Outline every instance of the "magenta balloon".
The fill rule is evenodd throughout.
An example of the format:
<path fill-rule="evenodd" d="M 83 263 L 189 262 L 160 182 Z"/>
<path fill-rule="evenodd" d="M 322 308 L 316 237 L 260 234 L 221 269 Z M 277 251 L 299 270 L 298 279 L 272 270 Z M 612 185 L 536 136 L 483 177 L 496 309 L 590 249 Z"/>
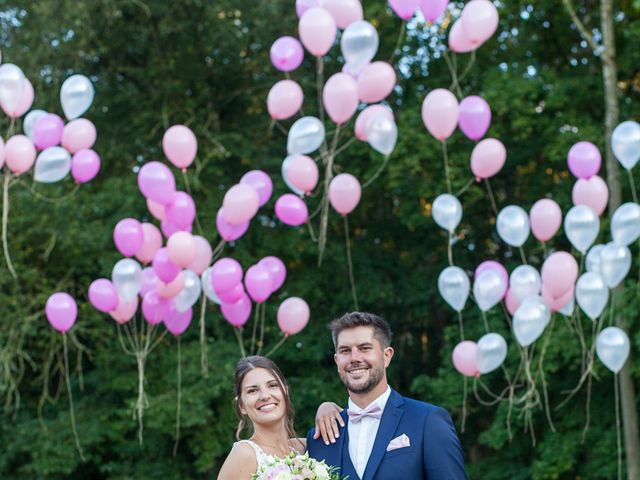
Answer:
<path fill-rule="evenodd" d="M 273 256 L 268 256 L 260 260 L 258 264 L 263 266 L 267 268 L 271 274 L 272 284 L 272 292 L 276 291 L 283 285 L 286 278 L 286 267 L 283 261 L 277 257 Z"/>
<path fill-rule="evenodd" d="M 363 7 L 359 0 L 322 0 L 321 6 L 329 11 L 336 22 L 338 28 L 344 29 L 354 22 L 363 20 Z"/>
<path fill-rule="evenodd" d="M 293 194 L 284 194 L 276 200 L 275 209 L 276 216 L 285 224 L 292 226 L 298 226 L 307 222 L 308 218 L 308 210 L 306 205 L 303 200 Z"/>
<path fill-rule="evenodd" d="M 496 261 L 488 260 L 481 263 L 476 269 L 474 273 L 474 280 L 477 279 L 480 274 L 487 270 L 495 270 L 502 277 L 504 281 L 504 285 L 509 285 L 509 276 L 507 271 L 503 265 Z"/>
<path fill-rule="evenodd" d="M 609 194 L 608 188 L 606 182 L 600 177 L 595 175 L 587 180 L 582 178 L 577 180 L 572 190 L 572 200 L 575 205 L 586 205 L 592 208 L 598 215 L 602 215 L 608 204 Z"/>
<path fill-rule="evenodd" d="M 443 141 L 447 139 L 453 132 L 457 126 L 459 115 L 459 106 L 456 97 L 448 90 L 440 88 L 432 91 L 425 97 L 422 107 L 422 115 L 423 121 L 428 131 L 438 140 Z"/>
<path fill-rule="evenodd" d="M 241 282 L 234 287 L 230 290 L 225 292 L 219 293 L 214 290 L 220 301 L 224 303 L 232 304 L 236 302 L 242 298 L 242 296 L 246 294 L 243 283 Z"/>
<path fill-rule="evenodd" d="M 166 317 L 170 305 L 170 301 L 161 297 L 156 290 L 151 290 L 143 297 L 142 306 L 142 313 L 145 320 L 152 325 L 160 324 Z"/>
<path fill-rule="evenodd" d="M 448 41 L 449 48 L 454 52 L 459 53 L 467 53 L 475 50 L 478 46 L 478 44 L 474 44 L 467 36 L 465 32 L 460 19 L 454 22 L 449 32 Z"/>
<path fill-rule="evenodd" d="M 225 221 L 233 225 L 240 225 L 252 219 L 255 215 L 259 207 L 259 197 L 256 189 L 246 184 L 236 184 L 228 190 L 223 199 L 223 213 Z"/>
<path fill-rule="evenodd" d="M 138 297 L 134 297 L 133 301 L 125 301 L 119 298 L 118 304 L 115 310 L 109 312 L 109 314 L 117 323 L 121 325 L 127 322 L 133 318 L 137 311 L 139 302 Z"/>
<path fill-rule="evenodd" d="M 168 249 L 164 247 L 158 250 L 153 258 L 152 265 L 153 269 L 157 276 L 162 282 L 167 283 L 171 282 L 177 277 L 181 270 L 176 264 L 171 261 Z"/>
<path fill-rule="evenodd" d="M 191 323 L 193 315 L 192 307 L 190 307 L 183 312 L 177 310 L 174 302 L 170 302 L 163 322 L 168 331 L 175 337 L 182 335 L 187 330 Z"/>
<path fill-rule="evenodd" d="M 486 134 L 491 122 L 491 111 L 488 103 L 482 98 L 478 96 L 470 96 L 465 98 L 460 102 L 459 111 L 459 129 L 469 138 L 476 141 L 481 139 Z"/>
<path fill-rule="evenodd" d="M 477 344 L 472 341 L 461 341 L 454 349 L 452 353 L 452 361 L 456 370 L 464 376 L 473 377 L 479 377 L 480 373 L 477 367 L 476 355 L 477 353 Z"/>
<path fill-rule="evenodd" d="M 356 111 L 359 104 L 358 91 L 358 84 L 352 77 L 344 73 L 337 73 L 330 77 L 326 83 L 323 90 L 323 102 L 328 115 L 336 124 L 340 124 L 344 123 L 350 119 Z"/>
<path fill-rule="evenodd" d="M 184 231 L 190 233 L 192 232 L 192 224 L 184 228 L 174 224 L 165 218 L 161 222 L 161 230 L 163 235 L 167 238 L 171 237 L 174 234 L 180 231 Z"/>
<path fill-rule="evenodd" d="M 15 135 L 7 140 L 4 149 L 6 165 L 16 176 L 29 170 L 33 165 L 35 161 L 37 152 L 34 144 L 29 138 L 23 135 Z"/>
<path fill-rule="evenodd" d="M 285 335 L 287 336 L 296 334 L 303 330 L 309 321 L 310 311 L 308 304 L 301 298 L 297 297 L 290 297 L 281 303 L 277 312 L 277 319 L 278 325 Z"/>
<path fill-rule="evenodd" d="M 84 118 L 81 118 L 70 121 L 67 125 L 64 126 L 61 142 L 62 146 L 72 154 L 84 149 L 88 149 L 92 148 L 96 140 L 97 134 L 94 124 L 90 121 Z"/>
<path fill-rule="evenodd" d="M 359 181 L 351 174 L 344 173 L 338 175 L 331 180 L 329 188 L 329 201 L 335 210 L 342 215 L 348 215 L 358 204 L 361 197 L 361 187 Z"/>
<path fill-rule="evenodd" d="M 559 251 L 550 255 L 544 262 L 541 271 L 541 276 L 543 289 L 553 298 L 558 298 L 564 294 L 575 285 L 578 274 L 578 265 L 575 259 L 570 253 Z"/>
<path fill-rule="evenodd" d="M 155 161 L 144 164 L 138 174 L 138 185 L 141 192 L 146 198 L 154 201 L 162 205 L 167 205 L 171 200 L 175 191 L 175 179 L 170 169 L 162 163 Z"/>
<path fill-rule="evenodd" d="M 301 64 L 303 60 L 304 54 L 303 48 L 300 42 L 296 39 L 290 36 L 284 36 L 277 39 L 272 45 L 270 52 L 271 61 L 275 68 L 284 72 L 289 72 L 298 68 Z"/>
<path fill-rule="evenodd" d="M 68 294 L 61 291 L 50 296 L 46 303 L 45 311 L 47 319 L 54 329 L 62 333 L 67 332 L 75 323 L 77 316 L 77 305 L 74 299 Z"/>
<path fill-rule="evenodd" d="M 273 290 L 273 280 L 270 273 L 270 270 L 265 266 L 258 264 L 250 267 L 245 274 L 244 282 L 246 290 L 252 300 L 258 303 L 263 303 L 268 299 Z"/>
<path fill-rule="evenodd" d="M 197 140 L 195 135 L 191 129 L 183 125 L 173 125 L 164 134 L 162 143 L 164 152 L 166 156 L 173 165 L 185 171 L 195 159 L 197 152 Z"/>
<path fill-rule="evenodd" d="M 296 13 L 299 18 L 308 10 L 314 7 L 318 7 L 322 0 L 296 0 Z"/>
<path fill-rule="evenodd" d="M 539 241 L 545 242 L 551 239 L 558 231 L 562 223 L 562 213 L 560 208 L 556 202 L 550 199 L 540 199 L 532 207 L 529 214 L 532 233 Z"/>
<path fill-rule="evenodd" d="M 396 84 L 396 76 L 395 71 L 391 65 L 385 62 L 377 61 L 364 66 L 357 78 L 358 96 L 361 101 L 367 103 L 373 103 L 378 102 L 386 98 L 393 90 Z"/>
<path fill-rule="evenodd" d="M 55 114 L 49 113 L 39 118 L 34 127 L 33 134 L 34 142 L 37 148 L 41 150 L 61 144 L 64 126 L 64 122 L 61 117 Z"/>
<path fill-rule="evenodd" d="M 113 236 L 114 242 L 118 250 L 123 256 L 128 257 L 134 256 L 142 246 L 144 238 L 141 224 L 138 220 L 131 218 L 120 220 L 115 226 Z"/>
<path fill-rule="evenodd" d="M 142 279 L 141 286 L 139 294 L 142 299 L 147 293 L 151 291 L 155 291 L 159 280 L 155 272 L 152 267 L 147 267 L 142 270 Z"/>
<path fill-rule="evenodd" d="M 301 87 L 294 81 L 286 79 L 278 82 L 270 89 L 267 99 L 267 109 L 272 119 L 279 120 L 287 119 L 298 113 L 303 104 L 304 96 Z"/>
<path fill-rule="evenodd" d="M 226 257 L 215 262 L 212 267 L 211 276 L 212 286 L 217 293 L 223 293 L 231 290 L 242 282 L 243 273 L 241 265 L 234 259 Z"/>
<path fill-rule="evenodd" d="M 100 157 L 96 152 L 90 149 L 82 149 L 75 153 L 72 158 L 71 173 L 74 179 L 78 183 L 85 183 L 96 177 L 101 167 Z"/>
<path fill-rule="evenodd" d="M 499 17 L 497 10 L 493 3 L 489 0 L 475 0 L 466 4 L 462 12 L 460 19 L 466 35 L 471 42 L 478 45 L 489 39 L 497 29 Z"/>
<path fill-rule="evenodd" d="M 450 0 L 421 0 L 419 7 L 427 21 L 433 22 L 439 18 L 445 11 Z"/>
<path fill-rule="evenodd" d="M 234 241 L 240 238 L 245 234 L 249 227 L 249 221 L 236 225 L 232 225 L 227 222 L 224 218 L 224 213 L 223 208 L 220 208 L 216 216 L 216 227 L 220 235 L 225 241 L 229 242 Z"/>
<path fill-rule="evenodd" d="M 588 179 L 597 174 L 601 166 L 601 155 L 597 147 L 593 144 L 589 142 L 584 141 L 576 143 L 572 146 L 568 153 L 567 159 L 569 169 L 574 176 L 578 178 Z"/>
<path fill-rule="evenodd" d="M 476 145 L 473 150 L 471 156 L 471 169 L 477 180 L 493 177 L 502 169 L 506 160 L 506 150 L 504 146 L 499 140 L 493 138 L 489 138 L 483 140 Z"/>
<path fill-rule="evenodd" d="M 388 0 L 389 4 L 393 10 L 401 19 L 406 20 L 410 19 L 414 14 L 418 7 L 420 0 Z"/>
<path fill-rule="evenodd" d="M 366 133 L 366 126 L 369 119 L 379 116 L 394 121 L 393 113 L 389 107 L 382 105 L 372 105 L 365 108 L 357 117 L 355 125 L 355 134 L 358 139 L 364 141 L 368 140 Z"/>
<path fill-rule="evenodd" d="M 166 220 L 176 226 L 182 228 L 188 228 L 194 222 L 196 215 L 196 209 L 194 201 L 190 195 L 181 191 L 176 191 L 172 196 L 171 201 L 166 205 L 165 210 Z"/>
<path fill-rule="evenodd" d="M 317 57 L 321 57 L 328 53 L 335 40 L 337 32 L 337 26 L 333 17 L 329 11 L 320 7 L 314 7 L 305 11 L 302 15 L 299 21 L 299 35 L 302 43 L 311 54 Z"/>
<path fill-rule="evenodd" d="M 115 287 L 111 281 L 107 279 L 98 279 L 91 283 L 88 292 L 88 296 L 91 303 L 96 309 L 102 312 L 107 313 L 117 308 L 119 299 Z"/>
<path fill-rule="evenodd" d="M 264 171 L 258 170 L 253 170 L 244 174 L 240 180 L 240 184 L 248 185 L 254 188 L 258 195 L 258 205 L 261 207 L 268 202 L 272 194 L 273 188 L 273 184 L 269 176 Z"/>
<path fill-rule="evenodd" d="M 221 303 L 221 310 L 224 318 L 233 326 L 238 328 L 243 326 L 248 320 L 251 314 L 252 308 L 252 304 L 249 297 L 246 293 L 236 302 L 231 304 L 227 303 Z"/>

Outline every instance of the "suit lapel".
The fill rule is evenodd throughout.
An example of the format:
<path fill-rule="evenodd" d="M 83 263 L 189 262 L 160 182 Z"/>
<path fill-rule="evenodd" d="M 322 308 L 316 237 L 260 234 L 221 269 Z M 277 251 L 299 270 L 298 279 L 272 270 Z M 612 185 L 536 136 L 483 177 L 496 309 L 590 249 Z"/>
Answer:
<path fill-rule="evenodd" d="M 348 426 L 347 428 L 348 417 L 346 409 L 340 413 L 346 426 L 342 430 L 341 435 L 337 438 L 336 444 L 330 445 L 327 448 L 326 463 L 329 465 L 333 465 L 338 466 L 341 471 L 343 467 L 342 462 L 342 454 L 345 444 L 348 451 Z"/>
<path fill-rule="evenodd" d="M 402 396 L 392 389 L 390 397 L 384 410 L 376 436 L 375 442 L 363 476 L 363 480 L 372 480 L 386 452 L 386 448 L 393 437 L 401 418 L 403 411 L 401 407 L 404 402 Z"/>

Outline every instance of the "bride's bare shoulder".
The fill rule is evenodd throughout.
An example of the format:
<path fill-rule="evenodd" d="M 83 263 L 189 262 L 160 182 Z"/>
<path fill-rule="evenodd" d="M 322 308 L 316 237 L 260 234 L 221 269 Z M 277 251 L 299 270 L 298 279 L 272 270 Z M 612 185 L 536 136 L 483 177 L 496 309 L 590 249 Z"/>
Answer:
<path fill-rule="evenodd" d="M 257 462 L 256 455 L 252 447 L 248 443 L 242 442 L 237 442 L 233 447 L 226 459 L 219 473 L 218 480 L 228 480 L 249 479 L 257 470 Z"/>

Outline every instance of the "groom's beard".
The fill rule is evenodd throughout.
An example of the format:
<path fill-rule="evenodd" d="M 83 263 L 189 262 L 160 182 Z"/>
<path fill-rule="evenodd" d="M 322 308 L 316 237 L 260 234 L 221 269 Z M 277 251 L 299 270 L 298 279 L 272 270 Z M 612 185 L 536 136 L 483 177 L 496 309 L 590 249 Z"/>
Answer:
<path fill-rule="evenodd" d="M 355 384 L 348 378 L 349 373 L 340 371 L 339 375 L 342 382 L 349 391 L 358 394 L 365 394 L 370 392 L 382 381 L 384 374 L 384 367 L 374 368 L 368 364 L 364 364 L 369 368 L 369 376 L 367 382 Z"/>

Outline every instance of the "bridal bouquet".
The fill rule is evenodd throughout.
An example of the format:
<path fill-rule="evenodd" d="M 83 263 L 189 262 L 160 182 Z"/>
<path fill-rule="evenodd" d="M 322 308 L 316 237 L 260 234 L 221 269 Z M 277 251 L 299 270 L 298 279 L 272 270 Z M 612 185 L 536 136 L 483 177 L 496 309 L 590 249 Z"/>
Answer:
<path fill-rule="evenodd" d="M 340 480 L 340 477 L 336 471 L 335 467 L 328 467 L 324 461 L 318 461 L 309 457 L 308 453 L 301 455 L 293 452 L 284 458 L 280 458 L 269 456 L 265 465 L 260 466 L 257 472 L 251 478 L 251 480 Z"/>

